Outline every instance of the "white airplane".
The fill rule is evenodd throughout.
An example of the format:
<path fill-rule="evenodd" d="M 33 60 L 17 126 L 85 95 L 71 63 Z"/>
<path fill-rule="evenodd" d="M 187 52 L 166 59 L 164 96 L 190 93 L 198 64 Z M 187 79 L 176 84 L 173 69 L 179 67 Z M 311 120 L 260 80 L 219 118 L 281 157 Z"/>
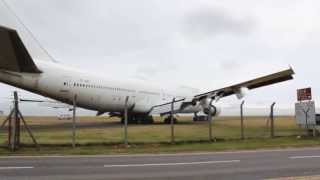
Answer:
<path fill-rule="evenodd" d="M 207 114 L 210 113 L 214 116 L 218 115 L 218 109 L 212 104 L 221 98 L 235 94 L 238 98 L 242 98 L 247 90 L 253 89 L 293 79 L 294 72 L 291 68 L 283 71 L 227 87 L 199 94 L 195 94 L 177 91 L 175 92 L 169 91 L 160 87 L 155 87 L 145 83 L 139 83 L 128 81 L 121 82 L 88 74 L 56 62 L 34 60 L 29 53 L 24 44 L 17 31 L 10 28 L 0 26 L 0 81 L 6 84 L 16 87 L 47 97 L 72 105 L 75 94 L 77 97 L 77 106 L 86 109 L 97 111 L 97 115 L 101 115 L 107 112 L 115 116 L 123 117 L 124 113 L 126 97 L 129 97 L 128 105 L 129 109 L 129 121 L 135 122 L 139 121 L 152 122 L 152 115 L 159 114 L 163 116 L 171 114 L 171 102 L 175 97 L 174 109 L 174 113 L 194 113 L 203 112 Z M 167 117 L 166 122 L 169 122 Z"/>

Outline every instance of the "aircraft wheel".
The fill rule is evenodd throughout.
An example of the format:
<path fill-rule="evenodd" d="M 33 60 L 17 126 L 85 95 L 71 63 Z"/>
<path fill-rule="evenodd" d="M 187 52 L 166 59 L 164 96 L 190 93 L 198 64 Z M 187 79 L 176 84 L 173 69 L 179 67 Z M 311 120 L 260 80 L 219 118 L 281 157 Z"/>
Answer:
<path fill-rule="evenodd" d="M 166 118 L 165 117 L 164 123 L 167 124 L 171 124 L 171 117 L 170 116 Z M 179 121 L 175 118 L 173 118 L 174 124 L 177 124 L 178 122 Z"/>

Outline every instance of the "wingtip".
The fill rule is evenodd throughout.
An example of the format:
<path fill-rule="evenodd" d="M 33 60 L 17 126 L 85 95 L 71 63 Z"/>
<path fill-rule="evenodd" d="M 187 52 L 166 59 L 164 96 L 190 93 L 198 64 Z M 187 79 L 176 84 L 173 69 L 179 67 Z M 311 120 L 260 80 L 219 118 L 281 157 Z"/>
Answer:
<path fill-rule="evenodd" d="M 294 73 L 295 75 L 295 72 L 292 66 L 289 64 L 289 69 L 293 75 Z"/>

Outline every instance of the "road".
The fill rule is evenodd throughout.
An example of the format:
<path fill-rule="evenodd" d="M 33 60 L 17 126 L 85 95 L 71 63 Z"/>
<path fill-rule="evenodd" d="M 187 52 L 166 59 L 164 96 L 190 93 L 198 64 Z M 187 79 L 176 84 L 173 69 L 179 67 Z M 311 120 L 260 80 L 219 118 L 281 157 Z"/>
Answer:
<path fill-rule="evenodd" d="M 110 179 L 114 180 L 123 179 L 150 179 L 154 180 L 163 179 L 193 179 L 197 180 L 202 179 L 234 179 L 242 179 L 246 180 L 251 179 L 264 179 L 284 177 L 311 176 L 315 176 L 320 175 L 320 148 L 307 148 L 305 149 L 271 150 L 216 153 L 181 154 L 173 155 L 145 155 L 111 156 L 69 156 L 64 157 L 60 156 L 44 157 L 0 157 L 0 180 L 7 180 L 19 179 L 46 180 L 69 179 L 79 180 Z"/>

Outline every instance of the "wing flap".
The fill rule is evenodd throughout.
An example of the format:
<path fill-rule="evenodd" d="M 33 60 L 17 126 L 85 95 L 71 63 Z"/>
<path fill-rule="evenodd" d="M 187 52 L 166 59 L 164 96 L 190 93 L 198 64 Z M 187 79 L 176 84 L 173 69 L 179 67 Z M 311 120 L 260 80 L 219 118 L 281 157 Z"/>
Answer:
<path fill-rule="evenodd" d="M 152 107 L 152 108 L 149 113 L 150 114 L 158 114 L 163 115 L 171 113 L 171 110 L 172 102 L 168 102 L 168 103 L 163 104 Z M 184 99 L 181 99 L 174 102 L 174 112 L 179 112 L 184 101 Z"/>

